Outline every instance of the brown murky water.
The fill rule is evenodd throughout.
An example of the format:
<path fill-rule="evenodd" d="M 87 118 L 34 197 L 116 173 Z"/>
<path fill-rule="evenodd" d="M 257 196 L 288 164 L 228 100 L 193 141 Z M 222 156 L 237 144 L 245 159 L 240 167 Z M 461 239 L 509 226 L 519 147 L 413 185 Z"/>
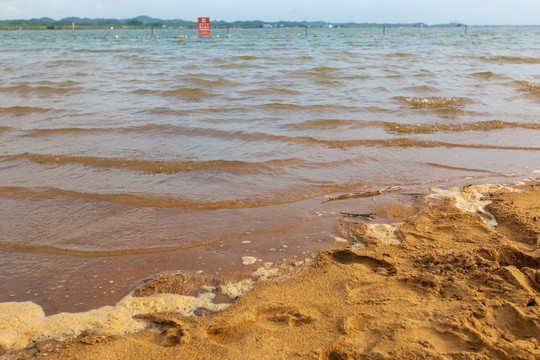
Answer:
<path fill-rule="evenodd" d="M 133 30 L 80 31 L 75 39 L 69 31 L 3 32 L 0 37 L 0 291 L 0 301 L 35 301 L 49 313 L 86 310 L 118 301 L 144 279 L 163 272 L 199 272 L 213 277 L 241 267 L 241 256 L 250 255 L 275 263 L 335 243 L 340 212 L 372 212 L 391 201 L 411 202 L 415 192 L 442 185 L 500 181 L 530 176 L 540 165 L 540 28 L 479 28 L 462 37 L 463 28 L 418 29 L 387 29 L 384 37 L 378 29 L 309 29 L 308 36 L 301 30 L 233 30 L 229 39 L 218 29 L 219 38 L 195 38 L 175 39 L 183 30 L 159 30 L 159 40 Z M 323 203 L 322 195 L 377 189 L 398 184 L 404 188 L 383 198 L 356 199 Z"/>

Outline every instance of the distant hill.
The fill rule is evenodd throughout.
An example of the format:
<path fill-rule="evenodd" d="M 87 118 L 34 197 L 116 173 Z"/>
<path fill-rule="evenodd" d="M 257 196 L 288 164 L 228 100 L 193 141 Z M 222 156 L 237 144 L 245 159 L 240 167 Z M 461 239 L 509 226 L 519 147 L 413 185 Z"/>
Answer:
<path fill-rule="evenodd" d="M 56 20 L 47 17 L 22 20 L 0 20 L 0 29 L 13 29 L 17 28 L 30 29 L 38 29 L 43 28 L 58 29 L 71 27 L 73 22 L 79 28 L 99 28 L 118 27 L 139 28 L 162 27 L 168 28 L 189 27 L 197 27 L 196 21 L 191 21 L 179 19 L 167 20 L 159 19 L 144 15 L 128 19 L 96 18 L 86 18 L 72 17 Z M 250 28 L 273 27 L 281 28 L 286 27 L 327 27 L 331 25 L 335 27 L 413 27 L 428 26 L 423 23 L 413 23 L 409 24 L 395 23 L 358 23 L 354 22 L 340 23 L 331 23 L 323 21 L 281 21 L 271 22 L 259 20 L 239 21 L 227 22 L 227 21 L 211 19 L 212 27 L 235 27 Z"/>

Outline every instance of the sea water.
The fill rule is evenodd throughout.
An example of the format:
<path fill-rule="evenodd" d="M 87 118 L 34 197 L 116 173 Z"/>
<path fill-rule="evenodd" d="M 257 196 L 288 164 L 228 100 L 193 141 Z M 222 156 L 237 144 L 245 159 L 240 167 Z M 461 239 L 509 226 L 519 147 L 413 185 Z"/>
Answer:
<path fill-rule="evenodd" d="M 138 30 L 0 31 L 0 301 L 33 301 L 50 314 L 65 311 L 76 312 L 114 304 L 145 279 L 161 273 L 180 272 L 216 276 L 242 267 L 242 257 L 255 258 L 257 263 L 285 261 L 335 243 L 340 212 L 373 212 L 379 200 L 375 198 L 325 202 L 325 196 L 400 186 L 403 194 L 448 184 L 484 183 L 531 176 L 540 166 L 540 28 L 467 28 L 444 28 L 249 29 L 214 29 L 211 37 L 199 38 L 195 30 L 175 29 Z"/>

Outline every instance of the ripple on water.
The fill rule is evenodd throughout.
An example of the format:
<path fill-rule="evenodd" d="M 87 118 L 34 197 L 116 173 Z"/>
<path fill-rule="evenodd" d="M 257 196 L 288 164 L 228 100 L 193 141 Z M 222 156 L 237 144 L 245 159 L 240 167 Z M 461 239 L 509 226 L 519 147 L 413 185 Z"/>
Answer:
<path fill-rule="evenodd" d="M 397 96 L 396 99 L 414 109 L 449 109 L 458 107 L 462 107 L 464 104 L 473 102 L 472 100 L 464 97 L 413 97 Z"/>

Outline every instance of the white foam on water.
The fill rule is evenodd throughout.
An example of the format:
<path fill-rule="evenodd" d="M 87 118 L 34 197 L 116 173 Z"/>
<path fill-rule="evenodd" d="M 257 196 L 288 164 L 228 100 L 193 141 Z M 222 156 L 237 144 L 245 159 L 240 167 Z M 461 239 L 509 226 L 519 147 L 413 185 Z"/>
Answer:
<path fill-rule="evenodd" d="M 258 259 L 256 257 L 248 256 L 243 256 L 242 258 L 241 256 L 242 264 L 245 265 L 251 265 L 257 262 Z"/>
<path fill-rule="evenodd" d="M 237 298 L 245 294 L 251 290 L 255 285 L 255 281 L 251 279 L 245 279 L 235 283 L 231 282 L 220 286 L 220 292 L 225 295 L 232 299 Z"/>
<path fill-rule="evenodd" d="M 433 193 L 426 196 L 426 200 L 433 200 L 437 199 L 442 200 L 451 200 L 457 208 L 463 212 L 482 214 L 481 218 L 490 227 L 495 228 L 498 224 L 494 216 L 485 210 L 485 207 L 491 203 L 491 201 L 484 199 L 486 195 L 501 191 L 510 192 L 520 191 L 519 190 L 501 185 L 495 184 L 488 184 L 484 185 L 474 185 L 463 187 L 453 187 L 448 189 L 432 188 Z"/>
<path fill-rule="evenodd" d="M 196 297 L 190 296 L 170 294 L 160 294 L 144 297 L 134 297 L 129 295 L 113 306 L 107 306 L 81 313 L 61 313 L 49 316 L 45 316 L 43 309 L 38 305 L 32 302 L 10 302 L 0 303 L 0 346 L 5 349 L 18 349 L 23 348 L 33 341 L 52 339 L 60 340 L 69 337 L 76 336 L 88 330 L 95 335 L 118 335 L 140 331 L 147 327 L 147 323 L 143 320 L 134 318 L 133 316 L 159 312 L 175 312 L 187 316 L 194 316 L 195 310 L 203 308 L 213 311 L 220 311 L 226 308 L 231 304 L 214 304 L 212 301 L 216 295 L 207 291 Z"/>
<path fill-rule="evenodd" d="M 271 268 L 264 266 L 266 267 L 261 267 L 252 273 L 253 278 L 254 277 L 258 279 L 256 280 L 266 280 L 277 274 L 278 274 L 279 270 L 278 268 Z"/>
<path fill-rule="evenodd" d="M 399 244 L 401 243 L 397 236 L 396 236 L 395 232 L 398 226 L 403 223 L 396 223 L 394 224 L 366 224 L 366 235 L 380 240 L 387 243 L 392 244 Z"/>

